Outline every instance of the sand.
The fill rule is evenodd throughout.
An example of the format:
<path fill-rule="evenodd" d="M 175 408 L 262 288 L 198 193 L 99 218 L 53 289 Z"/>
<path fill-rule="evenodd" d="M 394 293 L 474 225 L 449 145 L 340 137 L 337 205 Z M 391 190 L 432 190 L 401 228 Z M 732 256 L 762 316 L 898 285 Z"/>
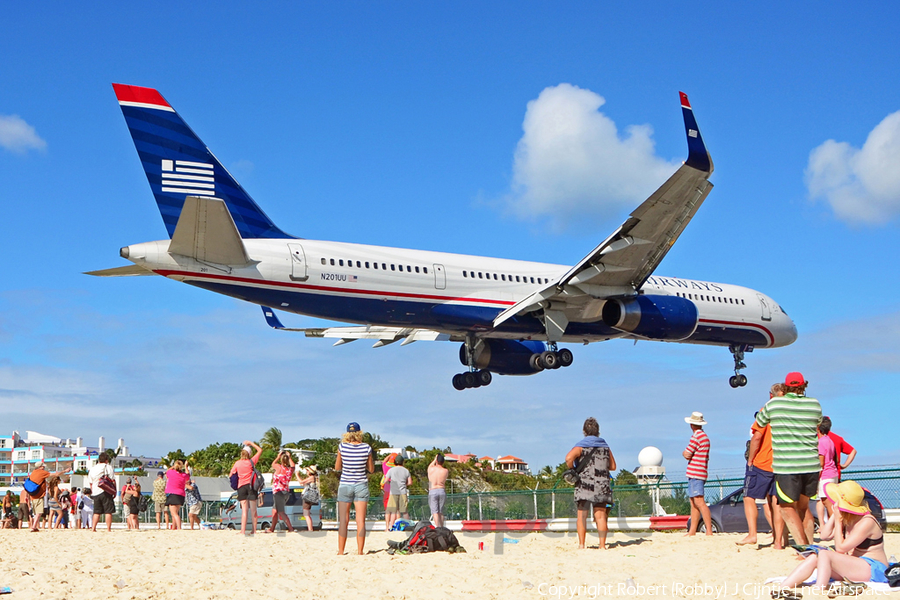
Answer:
<path fill-rule="evenodd" d="M 467 554 L 388 555 L 386 540 L 403 538 L 401 533 L 369 532 L 366 547 L 373 554 L 336 556 L 336 532 L 242 536 L 230 531 L 128 531 L 98 532 L 63 530 L 36 532 L 1 530 L 0 585 L 13 587 L 12 599 L 161 599 L 342 598 L 417 599 L 642 598 L 769 598 L 769 589 L 761 584 L 769 577 L 786 574 L 796 565 L 795 552 L 734 545 L 743 535 L 731 534 L 685 538 L 682 533 L 612 533 L 608 539 L 612 547 L 605 551 L 596 550 L 596 536 L 587 537 L 595 549 L 577 550 L 575 534 L 457 534 Z M 900 554 L 900 533 L 886 534 L 887 554 Z M 355 551 L 353 532 L 346 547 Z M 636 587 L 625 587 L 630 578 Z"/>

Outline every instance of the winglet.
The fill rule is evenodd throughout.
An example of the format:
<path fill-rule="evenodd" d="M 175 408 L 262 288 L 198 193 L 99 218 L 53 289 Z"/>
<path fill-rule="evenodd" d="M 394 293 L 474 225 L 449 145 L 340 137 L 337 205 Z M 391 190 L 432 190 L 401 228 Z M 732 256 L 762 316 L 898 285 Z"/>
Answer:
<path fill-rule="evenodd" d="M 267 323 L 272 328 L 281 330 L 285 328 L 275 313 L 273 309 L 265 306 L 261 306 L 262 310 Z"/>
<path fill-rule="evenodd" d="M 713 164 L 702 138 L 687 95 L 683 92 L 679 92 L 688 142 L 689 154 L 685 164 L 702 171 L 710 173 L 713 171 Z"/>

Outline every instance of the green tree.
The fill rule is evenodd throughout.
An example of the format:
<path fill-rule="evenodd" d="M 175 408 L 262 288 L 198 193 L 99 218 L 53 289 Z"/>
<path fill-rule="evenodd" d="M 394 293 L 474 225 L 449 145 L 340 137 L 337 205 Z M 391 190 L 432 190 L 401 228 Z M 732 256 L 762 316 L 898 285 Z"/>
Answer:
<path fill-rule="evenodd" d="M 234 463 L 240 456 L 242 446 L 235 443 L 226 442 L 212 444 L 204 448 L 192 452 L 189 459 L 195 474 L 199 476 L 220 477 L 227 475 Z"/>
<path fill-rule="evenodd" d="M 275 427 L 270 427 L 263 435 L 259 443 L 262 448 L 276 451 L 282 447 L 282 434 L 281 430 Z"/>

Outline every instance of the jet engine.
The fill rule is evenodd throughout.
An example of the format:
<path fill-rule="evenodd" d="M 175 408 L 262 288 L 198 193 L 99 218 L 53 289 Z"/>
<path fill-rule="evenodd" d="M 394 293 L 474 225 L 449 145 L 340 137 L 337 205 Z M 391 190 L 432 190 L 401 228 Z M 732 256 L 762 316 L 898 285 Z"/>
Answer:
<path fill-rule="evenodd" d="M 606 302 L 602 310 L 602 319 L 605 324 L 613 328 L 653 340 L 672 341 L 684 340 L 692 335 L 697 327 L 699 315 L 696 305 L 690 300 L 676 296 L 640 295 L 631 297 L 611 299 Z"/>
<path fill-rule="evenodd" d="M 475 368 L 503 375 L 529 375 L 542 371 L 543 367 L 536 366 L 532 357 L 546 351 L 547 347 L 543 342 L 535 341 L 521 341 L 497 339 L 486 339 L 477 344 L 475 352 Z M 468 366 L 466 358 L 466 345 L 462 344 L 460 348 L 460 361 L 464 366 Z"/>

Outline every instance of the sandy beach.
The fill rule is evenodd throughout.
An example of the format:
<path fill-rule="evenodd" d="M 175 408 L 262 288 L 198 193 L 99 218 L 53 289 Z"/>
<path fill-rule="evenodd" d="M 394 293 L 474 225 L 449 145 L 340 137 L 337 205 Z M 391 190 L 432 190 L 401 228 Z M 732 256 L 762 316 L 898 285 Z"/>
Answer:
<path fill-rule="evenodd" d="M 796 564 L 794 552 L 734 545 L 743 535 L 731 534 L 685 538 L 682 533 L 614 533 L 609 537 L 610 550 L 577 550 L 574 534 L 459 533 L 466 554 L 388 555 L 386 540 L 403 538 L 401 533 L 370 532 L 366 547 L 371 554 L 336 556 L 336 532 L 242 536 L 230 531 L 146 531 L 134 532 L 43 531 L 39 533 L 3 530 L 0 534 L 4 551 L 0 557 L 0 585 L 14 588 L 10 599 L 146 599 L 349 598 L 432 599 L 455 598 L 502 599 L 517 598 L 769 598 L 769 589 L 761 584 L 769 577 L 786 574 Z M 900 533 L 885 534 L 888 555 L 900 553 Z M 596 545 L 596 537 L 589 536 L 588 543 Z M 352 535 L 347 547 L 356 547 Z M 625 587 L 630 578 L 636 587 Z"/>

